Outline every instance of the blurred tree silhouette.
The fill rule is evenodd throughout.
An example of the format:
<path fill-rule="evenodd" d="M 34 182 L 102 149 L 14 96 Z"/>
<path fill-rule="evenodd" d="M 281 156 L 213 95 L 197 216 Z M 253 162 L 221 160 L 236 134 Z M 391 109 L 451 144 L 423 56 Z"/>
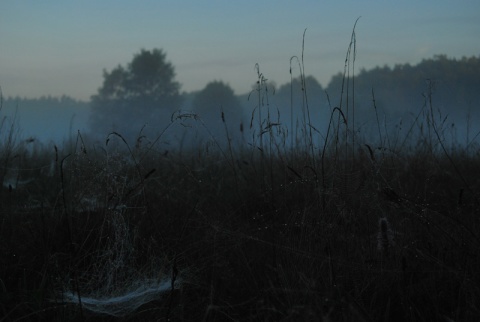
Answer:
<path fill-rule="evenodd" d="M 151 134 L 159 132 L 170 119 L 171 114 L 178 108 L 181 101 L 180 90 L 180 84 L 174 80 L 175 74 L 173 65 L 166 61 L 166 55 L 162 50 L 154 49 L 150 51 L 142 49 L 125 68 L 120 65 L 110 72 L 103 70 L 104 82 L 98 93 L 91 98 L 92 108 L 92 115 L 90 121 L 90 126 L 93 133 L 103 135 L 114 130 L 128 138 L 135 138 L 143 126 L 148 123 L 146 133 Z"/>
<path fill-rule="evenodd" d="M 425 103 L 425 95 L 430 82 L 434 85 L 433 90 L 435 108 L 442 108 L 443 112 L 450 115 L 452 120 L 455 115 L 459 120 L 464 119 L 470 108 L 475 108 L 480 102 L 478 92 L 480 85 L 480 56 L 460 59 L 449 58 L 445 55 L 436 55 L 432 58 L 423 60 L 416 65 L 404 64 L 397 64 L 393 68 L 388 66 L 378 67 L 368 70 L 362 69 L 355 77 L 355 106 L 357 113 L 356 120 L 360 122 L 366 122 L 370 119 L 374 118 L 372 106 L 372 88 L 375 93 L 376 106 L 381 116 L 385 114 L 387 119 L 411 119 L 411 111 L 418 111 Z M 342 92 L 343 74 L 339 73 L 333 76 L 326 90 L 330 97 L 333 106 L 338 106 Z M 346 88 L 344 94 L 344 100 L 346 95 Z"/>
<path fill-rule="evenodd" d="M 302 81 L 300 77 L 292 79 L 291 82 L 280 86 L 276 92 L 275 97 L 278 101 L 277 105 L 282 116 L 285 121 L 285 117 L 299 119 L 303 118 L 304 113 L 303 109 L 305 104 L 304 98 L 308 98 L 308 103 L 311 109 L 310 113 L 312 117 L 319 117 L 318 113 L 326 104 L 326 96 L 323 88 L 316 78 L 312 76 L 306 76 L 304 81 L 307 92 L 303 87 Z"/>
<path fill-rule="evenodd" d="M 219 140 L 226 135 L 225 126 L 226 124 L 230 137 L 238 137 L 243 117 L 242 107 L 230 86 L 220 81 L 213 81 L 208 83 L 204 89 L 197 93 L 192 103 L 194 111 L 198 114 L 210 131 L 215 137 L 215 139 Z"/>

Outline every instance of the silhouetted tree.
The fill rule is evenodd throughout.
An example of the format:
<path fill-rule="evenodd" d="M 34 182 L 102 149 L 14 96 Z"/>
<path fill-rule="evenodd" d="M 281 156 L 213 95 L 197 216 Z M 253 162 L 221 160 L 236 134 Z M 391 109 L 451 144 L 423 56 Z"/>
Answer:
<path fill-rule="evenodd" d="M 436 102 L 451 112 L 466 111 L 468 106 L 475 106 L 478 102 L 478 89 L 480 85 L 480 57 L 462 58 L 461 60 L 451 59 L 444 55 L 437 55 L 430 59 L 424 59 L 418 64 L 413 66 L 408 64 L 397 64 L 392 68 L 387 66 L 374 68 L 367 71 L 362 69 L 355 78 L 355 100 L 356 108 L 363 110 L 371 110 L 372 106 L 371 99 L 372 88 L 375 92 L 377 107 L 383 109 L 388 116 L 401 115 L 410 110 L 418 110 L 425 103 L 422 94 L 426 93 L 427 82 L 434 84 L 434 97 Z M 332 77 L 327 90 L 333 105 L 337 105 L 340 98 L 343 75 L 340 73 Z"/>
<path fill-rule="evenodd" d="M 175 81 L 175 73 L 173 65 L 166 61 L 166 55 L 162 50 L 154 49 L 150 51 L 142 50 L 136 54 L 126 68 L 120 65 L 108 73 L 105 69 L 103 73 L 104 82 L 98 93 L 91 98 L 92 108 L 92 114 L 90 125 L 93 132 L 99 134 L 105 134 L 109 131 L 114 130 L 129 138 L 134 138 L 145 124 L 149 124 L 147 132 L 152 133 L 158 132 L 170 119 L 171 114 L 178 108 L 181 101 L 180 91 L 180 84 Z"/>
<path fill-rule="evenodd" d="M 220 81 L 213 81 L 206 85 L 204 89 L 197 93 L 192 103 L 193 108 L 203 121 L 209 130 L 215 137 L 216 140 L 225 141 L 221 138 L 226 138 L 225 126 L 227 127 L 230 137 L 238 137 L 243 116 L 242 107 L 230 86 Z"/>
<path fill-rule="evenodd" d="M 310 129 L 315 129 L 314 132 L 318 131 L 322 132 L 326 125 L 328 118 L 328 110 L 327 97 L 321 85 L 314 76 L 306 76 L 303 82 L 300 77 L 292 79 L 290 82 L 280 86 L 271 99 L 271 108 L 270 115 L 273 116 L 273 122 L 279 122 L 284 129 L 288 129 L 288 138 L 286 138 L 287 143 L 291 143 L 296 142 L 305 135 L 310 135 Z"/>
<path fill-rule="evenodd" d="M 272 101 L 279 101 L 279 108 L 283 117 L 290 116 L 291 111 L 293 108 L 293 116 L 296 118 L 303 118 L 304 110 L 307 107 L 304 105 L 308 104 L 312 114 L 316 112 L 320 109 L 324 107 L 326 100 L 326 96 L 320 83 L 312 76 L 307 76 L 304 81 L 306 89 L 306 91 L 300 78 L 295 78 L 290 82 L 279 87 L 274 96 L 275 100 Z"/>

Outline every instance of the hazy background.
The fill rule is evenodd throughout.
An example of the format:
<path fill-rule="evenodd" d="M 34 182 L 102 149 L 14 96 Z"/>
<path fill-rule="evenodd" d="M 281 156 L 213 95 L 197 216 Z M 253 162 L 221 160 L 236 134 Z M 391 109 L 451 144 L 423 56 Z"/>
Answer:
<path fill-rule="evenodd" d="M 343 70 L 345 55 L 355 20 L 361 16 L 356 29 L 357 39 L 356 69 L 369 69 L 379 66 L 409 63 L 414 64 L 440 53 L 449 57 L 476 56 L 480 53 L 478 38 L 480 31 L 480 1 L 404 1 L 395 3 L 383 1 L 162 1 L 144 1 L 140 2 L 112 0 L 96 1 L 23 1 L 3 0 L 0 4 L 0 86 L 5 97 L 36 98 L 52 96 L 59 99 L 63 96 L 87 102 L 103 83 L 102 70 L 111 70 L 120 64 L 126 65 L 141 48 L 162 48 L 176 70 L 176 79 L 181 85 L 182 92 L 191 92 L 200 90 L 213 80 L 221 80 L 230 86 L 237 96 L 248 93 L 256 80 L 255 63 L 259 63 L 261 70 L 269 80 L 281 85 L 290 82 L 289 61 L 293 55 L 301 55 L 302 35 L 306 27 L 305 50 L 306 74 L 314 76 L 325 89 L 333 75 Z M 84 129 L 85 112 L 65 112 L 60 119 L 60 114 L 44 108 L 32 118 L 32 113 L 19 110 L 20 120 L 25 133 L 35 132 L 38 137 L 47 138 L 72 129 Z M 57 122 L 63 123 L 53 133 L 46 135 Z"/>

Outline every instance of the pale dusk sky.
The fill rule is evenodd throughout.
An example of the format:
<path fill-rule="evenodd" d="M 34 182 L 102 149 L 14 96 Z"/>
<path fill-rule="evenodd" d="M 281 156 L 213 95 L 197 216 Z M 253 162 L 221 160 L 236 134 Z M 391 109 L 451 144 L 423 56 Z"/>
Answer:
<path fill-rule="evenodd" d="M 210 81 L 221 80 L 229 84 L 237 94 L 248 93 L 256 79 L 255 63 L 259 63 L 262 74 L 279 85 L 289 82 L 290 57 L 302 55 L 302 33 L 307 29 L 305 41 L 305 71 L 318 79 L 323 86 L 327 86 L 331 76 L 343 70 L 346 52 L 355 20 L 361 16 L 356 28 L 357 44 L 356 69 L 407 63 L 414 64 L 439 53 L 455 58 L 480 55 L 480 1 L 411 1 L 289 1 L 285 0 L 269 1 L 160 1 L 94 0 L 72 1 L 2 0 L 0 4 L 0 86 L 5 97 L 17 96 L 30 98 L 67 95 L 77 99 L 88 100 L 102 84 L 102 69 L 110 71 L 119 64 L 126 66 L 141 49 L 163 48 L 176 71 L 176 80 L 182 84 L 182 91 L 200 90 Z M 293 72 L 299 75 L 296 67 Z"/>

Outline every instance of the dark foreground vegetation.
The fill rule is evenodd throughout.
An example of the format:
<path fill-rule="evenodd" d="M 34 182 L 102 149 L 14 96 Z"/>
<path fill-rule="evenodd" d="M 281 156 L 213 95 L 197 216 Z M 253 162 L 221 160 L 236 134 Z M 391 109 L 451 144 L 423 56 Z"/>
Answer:
<path fill-rule="evenodd" d="M 93 320 L 152 321 L 156 320 L 217 321 L 242 320 L 301 321 L 473 321 L 480 318 L 480 263 L 479 214 L 480 156 L 477 144 L 455 149 L 443 145 L 437 125 L 428 118 L 417 120 L 417 140 L 397 151 L 386 138 L 377 145 L 356 141 L 344 122 L 345 115 L 335 108 L 330 131 L 322 148 L 298 140 L 298 150 L 283 150 L 268 129 L 263 140 L 236 150 L 207 145 L 190 152 L 172 152 L 152 145 L 128 147 L 117 133 L 110 134 L 106 145 L 89 147 L 80 136 L 63 149 L 27 150 L 25 144 L 3 152 L 4 171 L 2 176 L 0 236 L 0 314 L 3 321 L 46 321 Z M 153 281 L 167 281 L 165 289 L 152 298 L 136 296 L 133 291 Z M 78 303 L 78 295 L 101 301 L 131 294 L 131 299 L 115 304 Z M 6 172 L 14 168 L 18 169 L 13 182 Z"/>
<path fill-rule="evenodd" d="M 226 126 L 222 139 L 214 136 L 194 149 L 176 150 L 160 139 L 148 141 L 142 136 L 130 146 L 120 133 L 112 132 L 101 145 L 88 143 L 80 134 L 62 147 L 35 147 L 34 142 L 16 141 L 11 128 L 2 127 L 0 218 L 0 321 L 416 321 L 480 321 L 480 175 L 480 156 L 475 134 L 463 145 L 447 139 L 450 130 L 436 116 L 430 93 L 422 110 L 405 132 L 385 128 L 380 116 L 373 114 L 378 134 L 375 140 L 362 138 L 355 127 L 355 105 L 347 99 L 332 108 L 327 132 L 320 134 L 312 128 L 306 94 L 302 121 L 296 134 L 282 132 L 281 123 L 272 121 L 265 98 L 265 81 L 259 72 L 256 114 L 252 115 L 253 135 L 241 145 L 228 145 L 232 129 Z M 173 123 L 204 123 L 194 114 L 175 114 Z M 352 81 L 344 75 L 345 85 Z"/>

